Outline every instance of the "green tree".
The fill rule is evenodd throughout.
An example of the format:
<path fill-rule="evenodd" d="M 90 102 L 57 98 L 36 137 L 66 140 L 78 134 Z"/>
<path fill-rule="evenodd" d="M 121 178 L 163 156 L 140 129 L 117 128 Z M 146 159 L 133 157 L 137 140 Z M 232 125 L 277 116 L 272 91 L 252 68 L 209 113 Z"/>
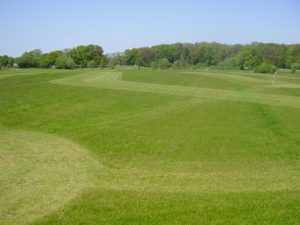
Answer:
<path fill-rule="evenodd" d="M 101 59 L 103 56 L 103 50 L 100 46 L 96 45 L 89 45 L 85 46 L 81 45 L 72 49 L 70 52 L 71 57 L 74 59 L 75 63 L 81 67 L 87 67 L 88 62 L 92 60 L 96 60 L 96 64 L 100 64 L 101 60 Z"/>
<path fill-rule="evenodd" d="M 109 67 L 110 69 L 114 69 L 117 64 L 114 58 L 110 58 L 109 61 Z"/>
<path fill-rule="evenodd" d="M 186 69 L 190 67 L 189 63 L 187 61 L 183 55 L 182 55 L 179 60 L 177 60 L 172 64 L 172 68 L 177 69 Z"/>
<path fill-rule="evenodd" d="M 237 59 L 237 57 L 235 56 L 231 56 L 233 57 L 229 57 L 227 58 L 223 61 L 218 64 L 219 67 L 223 68 L 232 69 L 236 68 L 238 64 Z"/>
<path fill-rule="evenodd" d="M 4 67 L 6 67 L 8 65 L 9 61 L 9 56 L 5 55 L 1 56 L 0 57 L 0 65 Z"/>
<path fill-rule="evenodd" d="M 44 68 L 49 68 L 53 66 L 55 66 L 56 62 L 58 57 L 62 55 L 64 53 L 61 51 L 54 51 L 50 52 L 48 54 L 44 54 L 44 55 L 41 61 L 41 67 Z"/>
<path fill-rule="evenodd" d="M 297 45 L 290 45 L 288 48 L 287 52 L 286 63 L 288 68 L 291 68 L 292 64 L 295 63 L 300 63 L 300 44 L 295 44 Z"/>
<path fill-rule="evenodd" d="M 293 63 L 291 66 L 291 73 L 295 73 L 296 71 L 296 70 L 300 69 L 300 64 L 298 63 Z"/>
<path fill-rule="evenodd" d="M 88 68 L 93 68 L 97 67 L 97 64 L 95 60 L 90 60 L 88 63 Z"/>
<path fill-rule="evenodd" d="M 100 61 L 100 67 L 103 68 L 107 65 L 108 61 L 107 57 L 103 56 Z"/>
<path fill-rule="evenodd" d="M 263 62 L 261 50 L 261 46 L 256 44 L 252 44 L 242 48 L 238 54 L 237 57 L 237 61 L 239 66 L 241 70 L 253 69 L 258 66 Z"/>
<path fill-rule="evenodd" d="M 135 60 L 135 64 L 139 66 L 150 66 L 152 61 L 153 61 L 154 57 L 154 52 L 152 48 L 141 48 L 136 51 Z"/>
<path fill-rule="evenodd" d="M 36 67 L 40 67 L 40 63 L 42 58 L 42 54 L 41 50 L 37 49 L 34 50 L 29 52 L 25 52 L 22 56 L 16 59 L 16 61 L 19 66 L 19 67 L 23 68 Z"/>
<path fill-rule="evenodd" d="M 172 64 L 171 64 L 167 58 L 163 58 L 163 59 L 158 60 L 158 65 L 160 69 L 165 69 L 170 68 Z"/>
<path fill-rule="evenodd" d="M 273 65 L 267 62 L 265 62 L 255 68 L 254 71 L 254 72 L 259 73 L 274 73 L 276 69 L 276 66 Z"/>
<path fill-rule="evenodd" d="M 55 67 L 58 69 L 73 69 L 75 66 L 74 60 L 71 57 L 64 54 L 64 55 L 59 56 L 56 61 Z"/>

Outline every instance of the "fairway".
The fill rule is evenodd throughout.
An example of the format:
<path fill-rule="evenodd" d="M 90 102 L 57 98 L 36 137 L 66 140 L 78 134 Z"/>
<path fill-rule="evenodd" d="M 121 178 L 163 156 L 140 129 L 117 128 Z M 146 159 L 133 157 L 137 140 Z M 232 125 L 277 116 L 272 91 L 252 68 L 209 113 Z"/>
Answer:
<path fill-rule="evenodd" d="M 291 74 L 279 70 L 274 85 L 272 81 L 272 74 L 258 74 L 246 71 L 201 69 L 193 70 L 156 70 L 148 68 L 119 67 L 115 69 L 82 69 L 66 70 L 44 69 L 0 69 L 0 225 L 29 224 L 33 225 L 52 224 L 137 224 L 205 224 L 298 225 L 300 220 L 300 73 Z"/>

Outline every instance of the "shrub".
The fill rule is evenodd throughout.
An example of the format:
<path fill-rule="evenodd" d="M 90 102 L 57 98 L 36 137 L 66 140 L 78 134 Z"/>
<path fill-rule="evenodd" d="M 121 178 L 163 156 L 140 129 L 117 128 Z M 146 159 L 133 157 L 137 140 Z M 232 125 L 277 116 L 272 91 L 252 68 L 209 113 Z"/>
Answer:
<path fill-rule="evenodd" d="M 109 62 L 109 67 L 110 69 L 114 69 L 117 63 L 116 62 L 114 58 L 111 58 Z"/>
<path fill-rule="evenodd" d="M 88 68 L 95 68 L 97 65 L 96 61 L 94 60 L 90 60 L 88 63 Z"/>
<path fill-rule="evenodd" d="M 66 55 L 61 55 L 63 56 L 59 56 L 56 61 L 55 67 L 58 69 L 73 69 L 75 66 L 74 60 L 70 57 Z"/>
<path fill-rule="evenodd" d="M 218 64 L 217 66 L 220 68 L 230 69 L 234 69 L 238 68 L 238 63 L 236 57 L 230 57 L 228 58 L 227 58 L 223 61 Z"/>
<path fill-rule="evenodd" d="M 171 65 L 171 64 L 167 58 L 162 58 L 164 59 L 160 59 L 158 62 L 159 68 L 162 69 L 166 69 L 172 66 Z"/>
<path fill-rule="evenodd" d="M 185 69 L 190 68 L 190 66 L 188 62 L 183 58 L 179 58 L 181 59 L 175 61 L 172 66 L 172 68 L 177 69 Z"/>
<path fill-rule="evenodd" d="M 152 69 L 158 69 L 159 68 L 158 61 L 153 61 L 151 64 Z"/>
<path fill-rule="evenodd" d="M 293 63 L 291 66 L 291 73 L 295 73 L 296 71 L 296 70 L 300 69 L 300 64 L 298 63 Z"/>
<path fill-rule="evenodd" d="M 254 71 L 254 72 L 259 73 L 271 73 L 275 72 L 276 68 L 277 67 L 269 63 L 265 62 L 255 68 Z"/>

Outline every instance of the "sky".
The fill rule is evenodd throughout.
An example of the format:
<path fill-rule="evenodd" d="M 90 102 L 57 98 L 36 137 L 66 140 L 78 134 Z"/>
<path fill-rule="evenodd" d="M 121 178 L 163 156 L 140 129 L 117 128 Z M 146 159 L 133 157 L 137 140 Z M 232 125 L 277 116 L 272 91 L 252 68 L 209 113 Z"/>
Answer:
<path fill-rule="evenodd" d="M 300 0 L 206 0 L 150 0 L 146 1 L 140 0 L 47 0 L 0 0 L 0 55 L 20 56 L 23 52 L 35 49 L 40 49 L 44 52 L 74 47 L 78 45 L 97 44 L 103 47 L 105 53 L 121 52 L 129 48 L 151 46 L 163 43 L 173 43 L 177 42 L 190 43 L 206 41 L 207 42 L 218 42 L 232 44 L 239 43 L 244 44 L 253 42 L 300 43 Z"/>

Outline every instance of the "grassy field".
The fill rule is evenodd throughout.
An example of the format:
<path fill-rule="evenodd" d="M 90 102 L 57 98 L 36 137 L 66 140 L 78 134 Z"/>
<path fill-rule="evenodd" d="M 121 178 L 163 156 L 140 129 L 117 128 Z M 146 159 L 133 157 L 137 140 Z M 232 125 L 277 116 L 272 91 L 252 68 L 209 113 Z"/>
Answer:
<path fill-rule="evenodd" d="M 113 70 L 88 69 L 76 70 L 6 69 L 0 71 L 0 224 L 29 224 L 33 225 L 50 224 L 131 224 L 205 224 L 209 225 L 226 224 L 259 225 L 263 224 L 282 225 L 299 225 L 300 218 L 300 74 L 278 73 L 275 84 L 272 84 L 272 75 L 238 71 L 198 70 L 162 70 L 121 68 Z"/>

